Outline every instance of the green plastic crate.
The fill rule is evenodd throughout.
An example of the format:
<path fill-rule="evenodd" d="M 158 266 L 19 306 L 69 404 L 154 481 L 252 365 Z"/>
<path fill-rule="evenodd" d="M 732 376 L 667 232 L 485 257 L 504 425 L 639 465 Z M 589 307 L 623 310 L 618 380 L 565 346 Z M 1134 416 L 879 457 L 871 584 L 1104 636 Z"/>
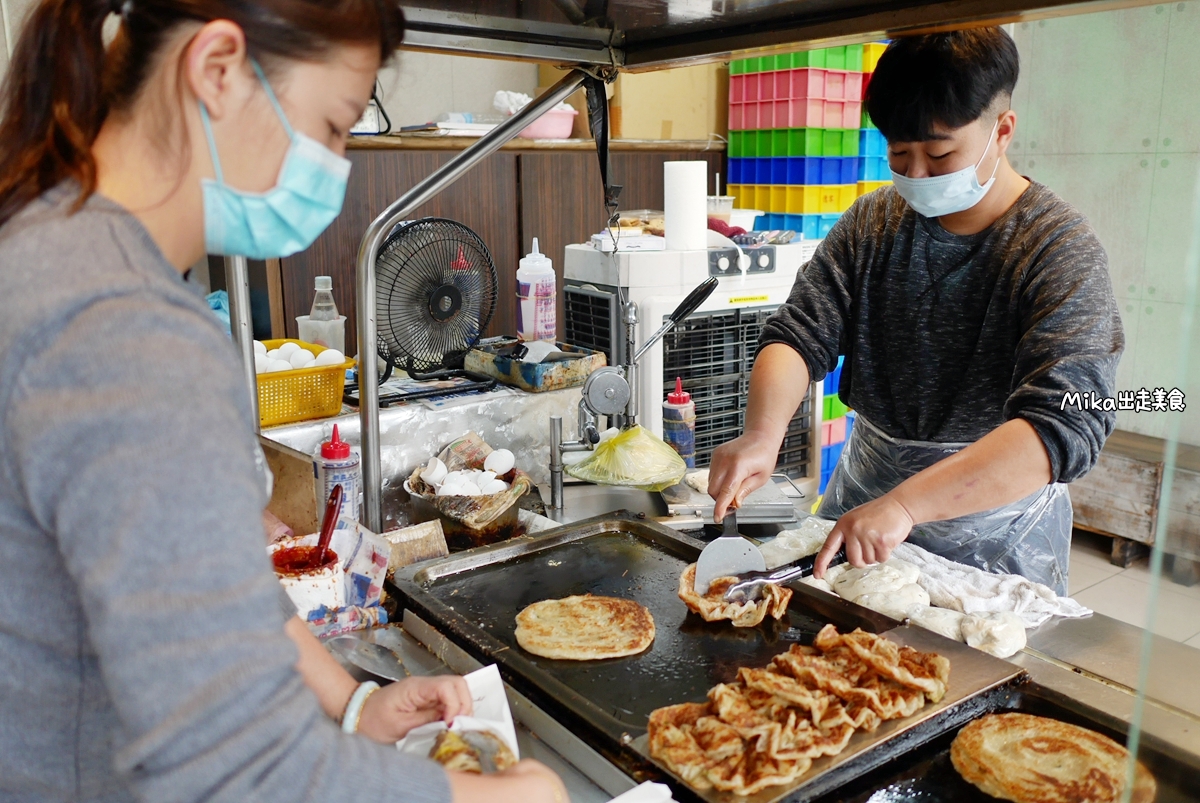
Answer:
<path fill-rule="evenodd" d="M 760 57 L 756 57 L 747 60 L 748 67 L 747 72 L 750 73 L 756 73 L 763 72 L 766 68 L 763 63 L 765 58 Z"/>
<path fill-rule="evenodd" d="M 849 409 L 840 399 L 836 393 L 831 395 L 826 395 L 823 400 L 823 421 L 831 421 L 841 417 L 845 416 Z"/>
<path fill-rule="evenodd" d="M 808 156 L 821 156 L 826 155 L 824 151 L 824 129 L 786 129 L 787 141 L 784 155 L 789 157 Z"/>
<path fill-rule="evenodd" d="M 792 54 L 789 53 L 785 54 L 780 54 L 770 57 L 773 63 L 772 69 L 778 71 L 791 69 Z"/>
<path fill-rule="evenodd" d="M 823 137 L 822 155 L 828 157 L 848 157 L 857 156 L 859 151 L 859 129 L 821 129 Z"/>
<path fill-rule="evenodd" d="M 791 68 L 826 68 L 826 51 L 822 49 L 808 51 L 791 54 Z"/>
<path fill-rule="evenodd" d="M 845 69 L 850 71 L 863 72 L 863 44 L 850 45 L 845 46 Z"/>
<path fill-rule="evenodd" d="M 837 46 L 825 49 L 825 58 L 826 62 L 825 67 L 828 69 L 843 70 L 847 69 L 846 64 L 846 46 Z M 861 62 L 861 51 L 860 53 L 860 64 Z"/>
<path fill-rule="evenodd" d="M 787 156 L 789 129 L 773 129 L 771 133 L 771 147 L 770 156 L 775 157 L 783 157 Z"/>
<path fill-rule="evenodd" d="M 861 117 L 861 128 L 868 128 L 872 129 L 876 128 L 864 106 Z"/>
<path fill-rule="evenodd" d="M 745 64 L 746 60 L 741 59 L 730 60 L 729 67 L 729 72 L 731 76 L 744 74 L 745 70 Z"/>
<path fill-rule="evenodd" d="M 744 147 L 745 131 L 729 131 L 728 154 L 729 158 L 741 158 L 745 156 Z"/>
<path fill-rule="evenodd" d="M 755 156 L 760 158 L 769 157 L 771 154 L 772 140 L 772 130 L 759 130 L 754 132 L 756 141 L 755 150 Z"/>

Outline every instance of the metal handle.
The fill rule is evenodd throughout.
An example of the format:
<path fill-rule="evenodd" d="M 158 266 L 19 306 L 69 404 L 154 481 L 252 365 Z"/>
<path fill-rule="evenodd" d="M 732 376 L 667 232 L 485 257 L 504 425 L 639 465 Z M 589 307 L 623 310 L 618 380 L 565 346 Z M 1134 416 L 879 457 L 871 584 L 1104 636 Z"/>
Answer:
<path fill-rule="evenodd" d="M 708 299 L 719 283 L 717 277 L 709 277 L 706 281 L 693 289 L 668 317 L 667 322 L 658 330 L 638 349 L 631 362 L 635 364 L 639 361 L 646 351 L 658 342 L 668 331 L 690 315 L 702 304 Z"/>

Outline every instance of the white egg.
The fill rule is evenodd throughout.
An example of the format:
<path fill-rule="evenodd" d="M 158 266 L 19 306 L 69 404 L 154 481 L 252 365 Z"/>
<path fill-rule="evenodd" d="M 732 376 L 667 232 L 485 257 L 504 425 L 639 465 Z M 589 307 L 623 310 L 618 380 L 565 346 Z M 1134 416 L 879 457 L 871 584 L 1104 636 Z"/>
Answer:
<path fill-rule="evenodd" d="M 428 484 L 436 487 L 441 485 L 446 478 L 448 472 L 444 463 L 437 457 L 433 457 L 423 469 L 420 476 Z"/>
<path fill-rule="evenodd" d="M 477 484 L 482 488 L 487 484 L 493 481 L 496 477 L 495 472 L 486 470 L 478 473 Z"/>
<path fill-rule="evenodd" d="M 306 349 L 296 349 L 283 358 L 288 360 L 294 368 L 302 368 L 306 363 L 310 363 L 315 360 L 314 354 Z"/>
<path fill-rule="evenodd" d="M 293 352 L 300 350 L 301 347 L 295 343 L 291 342 L 287 342 L 280 346 L 279 351 L 281 356 L 286 358 L 288 356 Z"/>
<path fill-rule="evenodd" d="M 280 350 L 278 349 L 270 349 L 265 355 L 273 360 L 277 359 L 281 359 Z"/>
<path fill-rule="evenodd" d="M 475 497 L 482 495 L 479 486 L 472 482 L 468 481 L 463 483 L 460 487 L 458 495 Z"/>
<path fill-rule="evenodd" d="M 336 349 L 327 349 L 316 356 L 315 362 L 316 366 L 327 366 L 340 365 L 346 361 L 344 354 Z"/>
<path fill-rule="evenodd" d="M 267 355 L 267 350 L 265 344 L 257 340 L 253 340 L 253 346 L 254 350 L 257 355 Z"/>
<path fill-rule="evenodd" d="M 494 479 L 481 487 L 481 491 L 483 495 L 492 495 L 506 492 L 509 488 L 508 484 L 502 480 Z"/>
<path fill-rule="evenodd" d="M 293 366 L 287 360 L 281 359 L 276 359 L 271 362 L 270 372 L 280 372 L 292 370 Z"/>
<path fill-rule="evenodd" d="M 515 466 L 515 458 L 512 452 L 506 449 L 497 449 L 488 455 L 485 461 L 484 468 L 489 471 L 493 471 L 498 477 L 506 474 Z"/>
<path fill-rule="evenodd" d="M 305 360 L 299 365 L 294 366 L 295 368 L 300 369 L 304 369 L 316 367 L 315 360 Z"/>
<path fill-rule="evenodd" d="M 255 366 L 256 374 L 260 374 L 269 371 L 269 366 L 272 361 L 263 354 L 255 354 Z"/>

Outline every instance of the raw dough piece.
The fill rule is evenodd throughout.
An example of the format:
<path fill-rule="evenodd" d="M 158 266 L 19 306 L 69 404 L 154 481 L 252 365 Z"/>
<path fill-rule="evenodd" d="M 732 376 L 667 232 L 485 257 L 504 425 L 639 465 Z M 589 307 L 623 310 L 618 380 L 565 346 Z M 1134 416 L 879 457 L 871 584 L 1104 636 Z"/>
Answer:
<path fill-rule="evenodd" d="M 1019 803 L 1114 803 L 1125 798 L 1128 751 L 1113 740 L 1096 732 L 1057 720 L 1020 713 L 1005 713 L 984 716 L 963 728 L 951 745 L 950 756 L 953 766 L 965 780 L 994 797 Z M 1147 769 L 1137 761 L 1129 799 L 1134 803 L 1150 803 L 1156 795 L 1156 782 Z"/>
<path fill-rule="evenodd" d="M 835 593 L 831 585 L 825 579 L 818 579 L 810 575 L 801 579 L 800 582 L 802 583 L 829 593 L 833 594 Z"/>
<path fill-rule="evenodd" d="M 916 583 L 920 575 L 920 571 L 916 566 L 899 559 L 892 559 L 884 563 L 860 568 L 849 568 L 832 584 L 836 592 L 844 598 L 853 601 L 866 593 L 887 593 L 898 589 L 903 586 Z"/>
<path fill-rule="evenodd" d="M 692 488 L 702 495 L 707 495 L 708 491 L 709 469 L 694 470 L 685 475 L 684 480 L 685 484 Z"/>
<path fill-rule="evenodd" d="M 515 636 L 519 645 L 528 652 L 548 658 L 564 660 L 595 660 L 635 655 L 649 648 L 655 637 L 655 625 L 649 610 L 632 600 L 588 594 L 541 601 L 528 606 L 517 615 Z"/>
<path fill-rule="evenodd" d="M 961 625 L 962 635 L 968 645 L 1000 658 L 1007 658 L 1024 648 L 1026 644 L 1026 632 L 1022 619 L 1014 613 L 1006 612 L 988 612 L 965 615 Z"/>
<path fill-rule="evenodd" d="M 953 640 L 964 641 L 962 630 L 962 620 L 966 617 L 963 613 L 949 609 L 927 606 L 910 608 L 907 614 L 911 623 Z"/>
<path fill-rule="evenodd" d="M 818 553 L 836 522 L 815 517 L 808 517 L 802 521 L 797 528 L 782 531 L 772 540 L 761 547 L 767 569 L 772 569 L 798 560 L 801 558 Z"/>
<path fill-rule="evenodd" d="M 848 563 L 843 563 L 831 567 L 826 571 L 825 575 L 822 579 L 833 587 L 833 585 L 844 573 L 852 568 Z"/>
<path fill-rule="evenodd" d="M 918 606 L 929 606 L 929 596 L 918 584 L 910 583 L 890 591 L 884 592 L 869 592 L 851 600 L 855 603 L 895 619 L 903 620 L 907 616 L 907 612 L 910 608 Z"/>

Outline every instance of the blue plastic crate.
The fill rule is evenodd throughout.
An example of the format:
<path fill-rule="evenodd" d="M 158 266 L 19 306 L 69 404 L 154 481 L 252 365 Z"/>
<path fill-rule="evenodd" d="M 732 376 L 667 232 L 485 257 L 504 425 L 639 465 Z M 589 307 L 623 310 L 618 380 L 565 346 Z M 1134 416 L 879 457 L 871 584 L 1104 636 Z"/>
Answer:
<path fill-rule="evenodd" d="M 769 230 L 770 228 L 768 219 L 770 215 L 762 214 L 756 217 L 753 227 L 753 230 L 758 231 L 762 231 Z"/>
<path fill-rule="evenodd" d="M 857 163 L 855 157 L 824 157 L 820 159 L 821 167 L 820 184 L 833 185 L 851 184 L 857 182 Z"/>
<path fill-rule="evenodd" d="M 823 238 L 827 236 L 840 217 L 840 214 L 823 214 L 815 216 L 819 218 L 817 238 Z"/>
<path fill-rule="evenodd" d="M 728 164 L 727 171 L 728 175 L 726 180 L 728 184 L 734 184 L 753 183 L 753 181 L 748 182 L 743 180 L 743 171 L 745 164 L 753 160 L 739 157 L 728 158 Z"/>
<path fill-rule="evenodd" d="M 843 362 L 843 357 L 839 356 L 837 364 L 832 371 L 827 374 L 824 380 L 823 391 L 825 395 L 831 395 L 837 393 L 840 380 Z"/>
<path fill-rule="evenodd" d="M 870 156 L 859 156 L 858 160 L 857 181 L 888 181 L 892 178 L 886 157 Z"/>
<path fill-rule="evenodd" d="M 846 441 L 849 441 L 854 426 L 856 421 L 856 414 L 853 410 L 846 413 Z"/>
<path fill-rule="evenodd" d="M 778 185 L 788 184 L 788 159 L 783 157 L 774 157 L 770 159 L 771 178 L 768 183 Z"/>
<path fill-rule="evenodd" d="M 790 185 L 810 185 L 820 183 L 821 161 L 820 157 L 789 157 L 787 160 L 788 164 L 787 179 L 786 183 Z"/>
<path fill-rule="evenodd" d="M 758 158 L 754 160 L 755 162 L 755 177 L 753 183 L 763 185 L 771 184 L 772 162 L 771 158 Z"/>
<path fill-rule="evenodd" d="M 881 132 L 877 129 L 861 129 L 859 136 L 859 156 L 886 156 L 887 150 L 887 143 Z"/>
<path fill-rule="evenodd" d="M 832 474 L 832 469 L 827 471 L 823 470 L 820 473 L 819 494 L 824 494 Z"/>

